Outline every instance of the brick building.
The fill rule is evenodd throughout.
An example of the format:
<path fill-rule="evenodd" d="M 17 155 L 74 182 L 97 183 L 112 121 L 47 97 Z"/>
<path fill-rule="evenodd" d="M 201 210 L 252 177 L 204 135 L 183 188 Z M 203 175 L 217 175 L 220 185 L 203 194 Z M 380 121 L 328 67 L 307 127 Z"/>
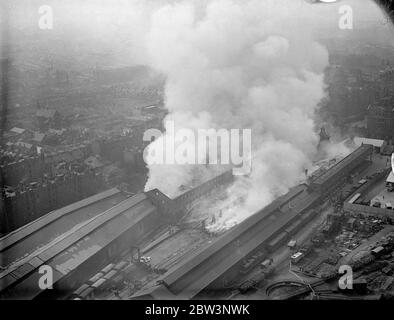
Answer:
<path fill-rule="evenodd" d="M 367 120 L 367 125 L 368 135 L 370 138 L 379 139 L 392 140 L 394 135 L 394 95 L 380 99 L 377 103 L 373 104 L 368 107 Z"/>

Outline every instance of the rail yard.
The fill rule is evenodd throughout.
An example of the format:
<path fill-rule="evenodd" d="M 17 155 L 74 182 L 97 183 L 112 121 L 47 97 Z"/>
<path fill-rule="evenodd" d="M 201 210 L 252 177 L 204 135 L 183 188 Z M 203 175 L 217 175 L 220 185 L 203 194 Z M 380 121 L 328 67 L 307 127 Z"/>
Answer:
<path fill-rule="evenodd" d="M 365 144 L 318 175 L 295 187 L 240 223 L 222 232 L 211 232 L 207 226 L 215 217 L 193 216 L 193 210 L 202 200 L 220 203 L 234 179 L 230 170 L 171 200 L 157 189 L 131 196 L 115 188 L 46 215 L 0 239 L 1 251 L 3 255 L 0 293 L 3 298 L 48 299 L 203 299 L 211 298 L 230 299 L 256 298 L 275 299 L 290 299 L 321 294 L 323 298 L 345 296 L 333 284 L 339 276 L 336 265 L 340 263 L 369 264 L 368 258 L 349 258 L 361 256 L 352 250 L 365 252 L 379 246 L 379 242 L 391 243 L 389 222 L 365 216 L 356 219 L 359 226 L 364 226 L 358 234 L 354 230 L 354 214 L 343 210 L 353 195 L 375 181 L 373 174 L 366 181 L 356 182 L 383 163 L 382 157 L 374 152 L 372 145 Z M 54 269 L 54 290 L 42 290 L 34 284 L 38 281 L 40 266 L 46 264 Z M 332 253 L 329 237 L 334 237 L 338 252 Z M 384 261 L 386 272 L 390 274 L 391 262 Z M 389 278 L 384 281 L 386 287 L 390 287 L 391 283 Z M 385 241 L 378 235 L 384 231 Z"/>

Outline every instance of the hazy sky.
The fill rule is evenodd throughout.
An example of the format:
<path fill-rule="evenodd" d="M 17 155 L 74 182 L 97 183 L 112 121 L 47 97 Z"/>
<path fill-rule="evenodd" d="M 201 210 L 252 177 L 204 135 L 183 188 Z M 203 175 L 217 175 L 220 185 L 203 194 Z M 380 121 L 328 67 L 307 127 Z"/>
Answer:
<path fill-rule="evenodd" d="M 9 30 L 8 34 L 13 47 L 20 51 L 21 47 L 33 45 L 35 51 L 43 50 L 54 55 L 67 55 L 71 57 L 78 54 L 105 54 L 110 53 L 124 64 L 144 63 L 141 59 L 144 55 L 144 38 L 150 27 L 152 14 L 163 6 L 174 5 L 181 3 L 195 3 L 197 8 L 196 12 L 204 16 L 204 9 L 209 0 L 68 0 L 19 0 L 17 1 L 8 1 L 9 9 L 7 13 Z M 377 33 L 387 30 L 393 26 L 386 23 L 384 12 L 371 0 L 344 0 L 331 4 L 311 4 L 304 0 L 288 0 L 290 4 L 297 1 L 301 12 L 314 13 L 309 15 L 300 14 L 299 18 L 319 36 L 341 36 L 345 31 L 338 29 L 338 23 L 340 16 L 338 11 L 341 6 L 350 5 L 353 10 L 353 16 L 354 30 L 363 29 L 367 23 L 375 22 L 378 28 Z M 39 30 L 38 25 L 39 15 L 38 8 L 44 4 L 51 6 L 53 10 L 53 30 Z M 23 43 L 21 39 L 30 43 Z M 228 0 L 237 2 L 238 0 Z"/>
<path fill-rule="evenodd" d="M 20 0 L 9 2 L 11 9 L 11 17 L 16 26 L 23 28 L 37 26 L 38 10 L 39 6 L 45 4 L 53 7 L 56 20 L 60 23 L 76 23 L 79 25 L 84 25 L 100 21 L 105 22 L 116 17 L 121 20 L 112 22 L 120 22 L 125 18 L 134 18 L 141 13 L 146 15 L 150 10 L 164 5 L 169 3 L 192 2 L 199 3 L 202 7 L 207 0 L 139 0 L 114 0 L 110 1 L 100 0 L 49 0 L 45 1 L 39 0 Z M 297 1 L 301 7 L 308 8 L 316 14 L 322 22 L 330 22 L 331 19 L 335 20 L 338 15 L 338 7 L 349 4 L 353 9 L 355 21 L 372 20 L 382 18 L 383 14 L 374 1 L 370 0 L 343 0 L 330 4 L 312 4 L 305 0 L 288 0 L 292 2 Z"/>

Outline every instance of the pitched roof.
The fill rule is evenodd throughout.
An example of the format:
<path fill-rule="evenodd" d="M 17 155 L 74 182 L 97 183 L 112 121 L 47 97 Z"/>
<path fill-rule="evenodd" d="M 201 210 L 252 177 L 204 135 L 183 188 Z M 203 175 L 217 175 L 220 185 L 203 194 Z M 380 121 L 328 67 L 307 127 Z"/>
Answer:
<path fill-rule="evenodd" d="M 19 141 L 15 143 L 15 145 L 29 149 L 31 149 L 33 145 L 32 144 L 20 141 Z"/>
<path fill-rule="evenodd" d="M 10 130 L 10 131 L 14 133 L 21 134 L 25 132 L 25 129 L 20 128 L 16 127 L 15 127 Z"/>
<path fill-rule="evenodd" d="M 354 141 L 357 146 L 361 146 L 363 144 L 370 144 L 376 147 L 382 147 L 384 140 L 375 139 L 359 137 L 354 137 Z"/>
<path fill-rule="evenodd" d="M 42 142 L 44 139 L 46 135 L 43 133 L 36 132 L 35 131 L 34 136 L 32 140 L 36 142 Z"/>
<path fill-rule="evenodd" d="M 52 118 L 54 117 L 57 111 L 58 110 L 46 109 L 38 109 L 36 113 L 36 115 L 37 117 Z"/>
<path fill-rule="evenodd" d="M 386 180 L 386 182 L 393 183 L 394 183 L 394 176 L 393 171 L 391 171 Z"/>

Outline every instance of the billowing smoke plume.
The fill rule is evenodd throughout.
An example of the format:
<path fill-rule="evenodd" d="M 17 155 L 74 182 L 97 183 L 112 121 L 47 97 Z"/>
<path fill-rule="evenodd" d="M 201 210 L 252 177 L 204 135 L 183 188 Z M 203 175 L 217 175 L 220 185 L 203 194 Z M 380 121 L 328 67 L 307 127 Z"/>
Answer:
<path fill-rule="evenodd" d="M 151 66 L 167 75 L 165 99 L 169 114 L 168 118 L 174 120 L 177 128 L 252 128 L 252 172 L 249 177 L 240 179 L 229 192 L 234 198 L 242 194 L 245 198 L 242 206 L 222 215 L 222 221 L 244 217 L 272 201 L 274 197 L 285 192 L 299 181 L 311 165 L 311 160 L 315 154 L 318 140 L 313 118 L 318 104 L 325 94 L 323 70 L 328 64 L 328 53 L 322 46 L 313 40 L 307 22 L 310 18 L 298 1 L 258 0 L 243 1 L 211 0 L 201 7 L 189 2 L 164 5 L 153 14 L 150 29 L 146 41 Z M 212 175 L 211 166 L 173 165 L 151 165 L 146 189 L 156 187 L 171 196 L 176 195 L 182 185 L 189 185 L 199 179 Z"/>

